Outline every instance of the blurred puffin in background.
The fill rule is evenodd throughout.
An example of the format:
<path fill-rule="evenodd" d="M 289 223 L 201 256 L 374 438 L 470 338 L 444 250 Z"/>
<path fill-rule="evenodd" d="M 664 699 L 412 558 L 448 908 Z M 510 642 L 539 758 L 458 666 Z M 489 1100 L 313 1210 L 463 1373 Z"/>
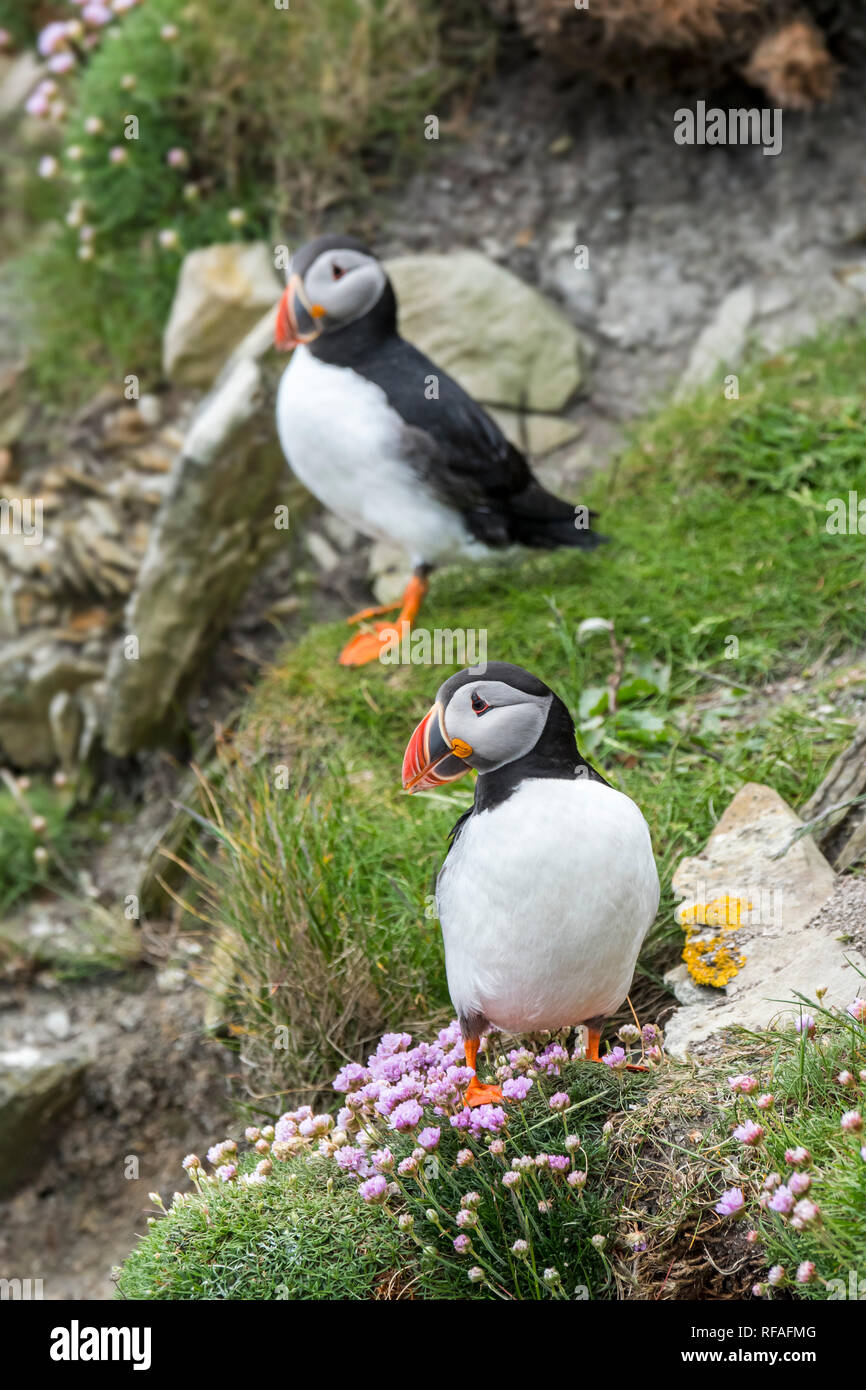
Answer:
<path fill-rule="evenodd" d="M 415 792 L 453 782 L 474 768 L 478 773 L 473 807 L 457 821 L 436 887 L 449 990 L 463 1033 L 467 1063 L 475 1073 L 480 1038 L 487 1025 L 517 1034 L 584 1024 L 588 1029 L 587 1058 L 598 1061 L 602 1022 L 627 996 L 641 945 L 656 917 L 660 888 L 648 827 L 636 803 L 607 783 L 578 752 L 572 718 L 562 700 L 537 677 L 510 663 L 493 662 L 454 674 L 439 687 L 433 707 L 417 727 L 405 752 L 402 775 L 404 789 Z M 499 1086 L 482 1085 L 475 1074 L 463 1099 L 469 1107 L 503 1099 Z"/>
<path fill-rule="evenodd" d="M 481 558 L 514 544 L 545 549 L 560 547 L 592 548 L 605 538 L 576 522 L 575 506 L 547 492 L 534 477 L 523 454 L 508 441 L 488 414 L 450 377 L 397 333 L 397 300 L 383 265 L 360 241 L 348 236 L 324 235 L 308 243 L 293 256 L 289 280 L 278 309 L 275 336 L 277 348 L 294 351 L 277 393 L 277 425 L 282 448 L 293 471 L 324 506 L 370 538 L 394 541 L 405 549 L 415 569 L 396 621 L 396 634 L 416 617 L 434 566 L 458 560 Z M 359 631 L 340 654 L 341 665 L 359 665 L 378 658 L 395 633 L 395 623 L 377 623 L 373 630 Z M 363 610 L 348 621 L 364 621 L 392 611 L 388 606 Z"/>

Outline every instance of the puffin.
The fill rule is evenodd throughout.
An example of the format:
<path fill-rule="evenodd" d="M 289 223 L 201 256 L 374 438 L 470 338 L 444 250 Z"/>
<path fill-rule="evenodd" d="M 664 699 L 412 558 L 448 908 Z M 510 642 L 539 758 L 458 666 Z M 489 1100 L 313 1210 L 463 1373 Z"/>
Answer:
<path fill-rule="evenodd" d="M 443 937 L 448 988 L 462 1031 L 467 1065 L 473 1073 L 463 1100 L 470 1107 L 502 1101 L 500 1087 L 479 1083 L 476 1062 L 480 1039 L 488 1026 L 514 1034 L 586 1025 L 586 1058 L 598 1062 L 602 1024 L 629 993 L 639 951 L 658 910 L 660 886 L 648 825 L 636 803 L 608 783 L 578 751 L 573 720 L 565 703 L 543 681 L 515 664 L 490 662 L 452 675 L 439 687 L 433 706 L 417 726 L 406 748 L 402 770 L 403 789 L 414 794 L 456 781 L 474 768 L 477 773 L 473 806 L 456 822 L 436 885 L 436 903 Z"/>
<path fill-rule="evenodd" d="M 352 666 L 375 660 L 406 631 L 418 614 L 433 567 L 450 562 L 481 559 L 511 546 L 592 548 L 605 538 L 591 528 L 592 514 L 548 492 L 535 478 L 523 453 L 508 441 L 487 412 L 444 371 L 397 333 L 397 299 L 383 264 L 361 241 L 346 235 L 322 235 L 303 246 L 293 255 L 288 282 L 277 308 L 275 346 L 293 354 L 279 384 L 276 407 L 278 436 L 291 469 L 325 507 L 370 538 L 394 541 L 408 553 L 414 568 L 395 623 L 368 623 L 398 606 L 368 607 L 347 621 L 365 623 L 340 654 L 340 664 Z"/>

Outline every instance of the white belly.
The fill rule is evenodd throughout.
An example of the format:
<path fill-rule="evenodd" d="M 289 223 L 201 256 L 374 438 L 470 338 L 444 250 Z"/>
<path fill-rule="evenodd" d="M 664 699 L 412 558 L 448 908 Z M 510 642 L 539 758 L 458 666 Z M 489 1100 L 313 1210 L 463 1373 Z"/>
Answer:
<path fill-rule="evenodd" d="M 437 901 L 443 934 L 449 990 L 459 1015 L 481 1014 L 497 1027 L 517 1033 L 571 1026 L 617 1009 L 629 992 L 639 949 L 654 919 L 659 902 L 659 884 L 648 828 L 638 807 L 625 795 L 585 777 L 572 782 L 538 779 L 527 781 L 503 804 L 469 819 L 449 855 L 437 884 Z"/>
<path fill-rule="evenodd" d="M 277 423 L 281 445 L 294 472 L 323 505 L 371 538 L 392 540 L 403 547 L 414 564 L 425 562 L 433 564 L 486 553 L 486 547 L 472 538 L 459 514 L 446 507 L 416 478 L 401 455 L 402 422 L 380 387 L 349 369 L 321 363 L 303 346 L 296 349 L 278 388 Z"/>

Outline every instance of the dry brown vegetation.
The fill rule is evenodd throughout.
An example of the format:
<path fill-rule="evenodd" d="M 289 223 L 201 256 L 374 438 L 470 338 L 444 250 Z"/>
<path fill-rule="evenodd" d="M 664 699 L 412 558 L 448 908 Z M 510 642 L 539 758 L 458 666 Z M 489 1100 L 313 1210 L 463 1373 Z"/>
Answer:
<path fill-rule="evenodd" d="M 793 109 L 808 109 L 832 96 L 837 66 L 828 51 L 825 30 L 815 22 L 799 0 L 595 0 L 585 9 L 576 9 L 573 0 L 491 0 L 499 15 L 509 14 L 535 45 L 565 71 L 590 71 L 608 83 L 711 89 L 741 77 L 762 90 L 773 103 Z M 817 5 L 819 19 L 835 32 L 843 21 L 830 5 Z"/>

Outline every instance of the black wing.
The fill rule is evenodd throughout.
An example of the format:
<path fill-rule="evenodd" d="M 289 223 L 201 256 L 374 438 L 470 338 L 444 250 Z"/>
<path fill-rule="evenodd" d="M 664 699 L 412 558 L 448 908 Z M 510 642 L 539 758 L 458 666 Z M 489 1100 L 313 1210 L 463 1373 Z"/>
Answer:
<path fill-rule="evenodd" d="M 506 546 L 515 542 L 533 546 L 593 546 L 601 539 L 598 534 L 575 526 L 575 507 L 545 490 L 533 475 L 525 456 L 509 441 L 486 411 L 451 377 L 412 345 L 393 335 L 366 358 L 363 365 L 364 376 L 378 384 L 404 422 L 406 452 L 417 474 L 442 500 L 462 514 L 472 535 L 492 546 Z"/>

